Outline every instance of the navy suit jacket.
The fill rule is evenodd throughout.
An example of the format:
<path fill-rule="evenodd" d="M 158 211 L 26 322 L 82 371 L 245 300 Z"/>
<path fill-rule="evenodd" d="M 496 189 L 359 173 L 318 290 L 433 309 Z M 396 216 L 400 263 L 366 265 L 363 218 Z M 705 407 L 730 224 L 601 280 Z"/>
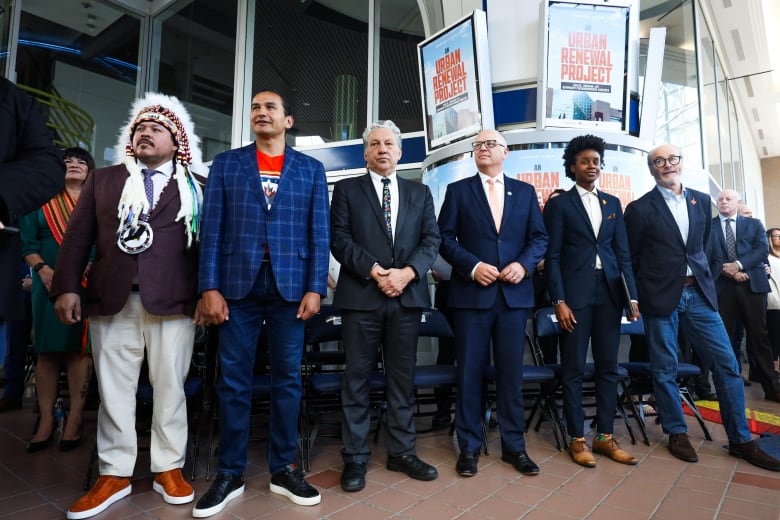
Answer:
<path fill-rule="evenodd" d="M 742 270 L 748 274 L 751 291 L 755 293 L 769 293 L 771 289 L 764 267 L 768 262 L 767 256 L 769 248 L 765 230 L 760 220 L 737 215 L 736 220 L 736 244 L 737 258 L 742 265 Z M 726 277 L 722 276 L 722 264 L 728 262 L 728 256 L 725 241 L 725 237 L 719 216 L 712 219 L 712 250 L 710 267 L 719 289 L 721 283 L 731 283 Z"/>
<path fill-rule="evenodd" d="M 400 302 L 403 307 L 418 308 L 431 306 L 426 274 L 437 257 L 440 240 L 432 197 L 428 187 L 396 176 L 399 195 L 399 204 L 394 241 L 387 236 L 383 211 L 369 173 L 359 177 L 343 180 L 335 184 L 332 198 L 331 215 L 332 252 L 335 259 L 342 264 L 335 294 L 334 305 L 343 309 L 367 311 L 377 309 L 387 299 L 370 275 L 373 264 L 378 263 L 384 268 L 412 266 L 418 277 L 408 285 L 400 296 Z"/>
<path fill-rule="evenodd" d="M 576 188 L 572 189 L 550 200 L 544 208 L 544 221 L 549 237 L 545 266 L 545 275 L 551 300 L 564 300 L 571 309 L 581 308 L 588 304 L 597 285 L 594 275 L 596 253 L 600 257 L 603 271 L 614 303 L 621 309 L 626 305 L 621 277 L 623 272 L 632 299 L 638 299 L 636 286 L 633 274 L 623 215 L 619 199 L 601 191 L 597 192 L 602 216 L 602 221 L 597 239 L 594 232 L 586 209 Z"/>
<path fill-rule="evenodd" d="M 628 205 L 625 214 L 625 221 L 634 271 L 638 290 L 640 311 L 644 314 L 654 316 L 670 316 L 678 305 L 684 288 L 684 280 L 689 264 L 706 299 L 716 311 L 718 306 L 714 280 L 709 267 L 708 257 L 711 233 L 711 198 L 702 192 L 686 188 L 685 194 L 689 223 L 688 242 L 683 241 L 679 228 L 660 191 L 657 187 Z"/>
<path fill-rule="evenodd" d="M 453 266 L 448 304 L 452 308 L 486 309 L 493 306 L 501 290 L 509 308 L 532 308 L 534 304 L 534 293 L 531 281 L 527 278 L 517 285 L 498 281 L 485 288 L 470 278 L 470 273 L 479 261 L 496 266 L 500 271 L 511 262 L 519 262 L 530 276 L 538 263 L 544 256 L 548 239 L 535 191 L 531 185 L 505 176 L 504 207 L 500 232 L 496 228 L 479 174 L 448 185 L 438 221 L 442 240 L 439 254 Z"/>
<path fill-rule="evenodd" d="M 325 296 L 327 289 L 329 234 L 328 188 L 323 165 L 315 159 L 287 147 L 277 193 L 270 211 L 267 206 L 256 159 L 255 143 L 218 154 L 214 159 L 205 188 L 202 223 L 199 280 L 199 292 L 217 288 L 225 299 L 241 299 L 249 293 L 257 277 L 267 246 L 277 287 L 282 297 L 289 302 L 300 301 L 306 292 L 315 292 Z"/>

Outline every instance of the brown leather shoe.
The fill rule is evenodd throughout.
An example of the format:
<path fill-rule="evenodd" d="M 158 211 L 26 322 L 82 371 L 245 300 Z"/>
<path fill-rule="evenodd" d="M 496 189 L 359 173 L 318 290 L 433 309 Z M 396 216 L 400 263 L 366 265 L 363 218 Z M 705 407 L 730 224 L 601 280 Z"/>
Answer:
<path fill-rule="evenodd" d="M 79 520 L 88 518 L 96 515 L 102 512 L 115 502 L 129 495 L 132 490 L 130 478 L 110 475 L 101 475 L 89 492 L 76 501 L 67 512 L 67 518 L 70 520 Z"/>
<path fill-rule="evenodd" d="M 735 444 L 729 443 L 729 454 L 736 457 L 741 458 L 754 465 L 772 471 L 780 471 L 780 460 L 773 457 L 761 449 L 757 442 L 754 440 L 741 444 Z"/>
<path fill-rule="evenodd" d="M 191 485 L 184 479 L 180 467 L 156 474 L 153 485 L 153 490 L 161 495 L 166 503 L 177 505 L 191 502 L 194 498 L 194 491 Z"/>
<path fill-rule="evenodd" d="M 586 441 L 583 439 L 572 439 L 569 450 L 572 460 L 576 463 L 585 467 L 596 467 L 596 462 L 588 446 Z"/>
<path fill-rule="evenodd" d="M 634 465 L 638 463 L 638 459 L 633 456 L 628 452 L 620 447 L 617 441 L 611 436 L 604 440 L 598 440 L 598 437 L 593 440 L 593 452 L 604 455 L 613 460 L 620 463 L 630 465 Z"/>
<path fill-rule="evenodd" d="M 686 433 L 681 433 L 677 434 L 669 434 L 669 441 L 668 448 L 672 455 L 687 462 L 698 462 L 698 456 L 689 439 Z"/>

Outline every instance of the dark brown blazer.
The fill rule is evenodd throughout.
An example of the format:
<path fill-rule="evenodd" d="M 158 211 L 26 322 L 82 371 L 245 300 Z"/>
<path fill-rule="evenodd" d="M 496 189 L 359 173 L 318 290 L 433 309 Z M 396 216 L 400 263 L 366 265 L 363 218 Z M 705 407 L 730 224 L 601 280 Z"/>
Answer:
<path fill-rule="evenodd" d="M 180 207 L 178 191 L 173 176 L 163 191 L 157 204 L 148 218 L 155 238 L 150 248 L 141 253 L 133 255 L 121 251 L 117 246 L 118 204 L 128 173 L 123 164 L 96 170 L 87 180 L 71 217 L 60 249 L 50 295 L 52 300 L 64 292 L 81 292 L 81 275 L 86 266 L 92 244 L 96 246 L 95 259 L 90 272 L 85 297 L 88 315 L 115 315 L 125 306 L 136 275 L 142 303 L 147 312 L 156 315 L 193 315 L 197 297 L 197 266 L 198 252 L 195 242 L 190 250 L 186 248 L 186 236 L 183 222 L 173 222 Z"/>

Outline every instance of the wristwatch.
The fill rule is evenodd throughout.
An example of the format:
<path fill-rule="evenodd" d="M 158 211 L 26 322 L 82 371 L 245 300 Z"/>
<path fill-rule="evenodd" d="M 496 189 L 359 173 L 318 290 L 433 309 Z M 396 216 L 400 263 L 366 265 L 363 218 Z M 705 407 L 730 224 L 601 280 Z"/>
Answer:
<path fill-rule="evenodd" d="M 38 272 L 44 267 L 48 265 L 44 262 L 39 262 L 32 267 L 33 271 Z"/>
<path fill-rule="evenodd" d="M 561 304 L 566 302 L 564 301 L 566 300 L 554 300 L 550 303 L 555 307 L 556 307 Z"/>

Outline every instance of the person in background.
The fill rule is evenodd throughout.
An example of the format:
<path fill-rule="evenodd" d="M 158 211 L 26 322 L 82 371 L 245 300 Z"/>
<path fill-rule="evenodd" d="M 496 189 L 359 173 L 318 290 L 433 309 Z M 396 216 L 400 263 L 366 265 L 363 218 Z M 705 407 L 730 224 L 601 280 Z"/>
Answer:
<path fill-rule="evenodd" d="M 532 281 L 534 289 L 535 301 L 535 310 L 550 306 L 551 304 L 547 286 L 545 268 L 545 261 L 543 258 L 537 265 L 532 276 Z M 559 363 L 559 336 L 554 335 L 550 335 L 539 338 L 540 347 L 544 363 L 549 364 L 555 364 Z M 545 206 L 553 199 L 567 191 L 561 188 L 556 188 L 548 197 Z"/>
<path fill-rule="evenodd" d="M 472 144 L 477 171 L 475 175 L 448 185 L 438 221 L 442 241 L 439 253 L 452 267 L 448 305 L 454 312 L 457 367 L 457 387 L 455 425 L 460 452 L 455 469 L 463 478 L 477 475 L 479 454 L 482 444 L 482 382 L 485 369 L 491 363 L 491 343 L 496 373 L 497 408 L 502 444 L 502 459 L 524 475 L 537 475 L 540 470 L 527 453 L 524 436 L 523 382 L 519 368 L 523 363 L 523 348 L 519 348 L 518 339 L 522 337 L 530 311 L 534 306 L 534 293 L 530 276 L 546 251 L 547 237 L 535 190 L 532 186 L 507 176 L 502 165 L 509 154 L 504 136 L 492 129 L 480 132 Z"/>
<path fill-rule="evenodd" d="M 733 190 L 728 189 L 720 192 L 717 202 L 719 214 L 713 219 L 710 258 L 710 268 L 715 280 L 718 297 L 719 311 L 736 356 L 739 357 L 739 346 L 735 337 L 736 320 L 741 320 L 747 337 L 746 347 L 748 354 L 753 360 L 752 372 L 762 387 L 766 399 L 780 402 L 780 380 L 773 368 L 771 347 L 768 338 L 766 316 L 767 295 L 771 290 L 766 271 L 768 248 L 766 232 L 760 220 L 738 215 L 739 194 Z"/>
<path fill-rule="evenodd" d="M 592 352 L 595 369 L 594 379 L 596 388 L 596 428 L 592 451 L 624 464 L 634 465 L 639 461 L 620 446 L 612 435 L 618 394 L 618 355 L 621 321 L 624 309 L 629 320 L 636 321 L 639 317 L 636 285 L 634 279 L 620 199 L 595 187 L 604 164 L 605 140 L 593 135 L 584 135 L 573 138 L 566 147 L 563 155 L 565 175 L 576 182 L 572 189 L 548 202 L 544 212 L 545 226 L 549 236 L 545 265 L 548 290 L 561 330 L 561 378 L 564 414 L 568 432 L 571 436 L 569 451 L 574 462 L 586 467 L 595 467 L 596 461 L 584 436 L 585 415 L 582 406 L 582 388 L 589 345 Z M 630 293 L 631 301 L 625 302 L 625 289 Z"/>
<path fill-rule="evenodd" d="M 144 359 L 154 394 L 150 446 L 150 466 L 155 475 L 151 488 L 170 504 L 185 504 L 194 500 L 194 490 L 182 475 L 188 439 L 188 421 L 184 382 L 190 368 L 195 336 L 194 314 L 197 301 L 197 245 L 202 197 L 200 172 L 205 173 L 197 136 L 187 110 L 177 98 L 149 92 L 132 104 L 128 120 L 120 132 L 114 152 L 120 164 L 97 170 L 87 178 L 60 247 L 50 294 L 60 321 L 69 325 L 79 322 L 88 314 L 92 350 L 101 401 L 98 416 L 97 450 L 100 475 L 93 487 L 68 509 L 67 519 L 78 520 L 97 515 L 132 492 L 131 480 L 137 457 L 136 393 Z M 95 253 L 85 293 L 86 314 L 81 307 L 82 279 L 94 246 Z"/>
<path fill-rule="evenodd" d="M 780 371 L 780 228 L 776 227 L 768 228 L 766 233 L 768 241 L 769 247 L 768 261 L 770 270 L 769 277 L 769 282 L 771 287 L 771 291 L 767 296 L 767 309 L 766 320 L 769 338 L 772 350 L 773 365 L 773 369 L 776 373 Z"/>
<path fill-rule="evenodd" d="M 415 480 L 428 481 L 438 478 L 437 469 L 423 461 L 416 454 L 416 434 L 414 422 L 414 372 L 422 309 L 431 306 L 426 274 L 436 258 L 440 241 L 432 196 L 428 186 L 402 179 L 395 170 L 402 155 L 401 131 L 391 120 L 374 122 L 362 133 L 367 174 L 335 183 L 331 206 L 331 251 L 342 266 L 334 302 L 342 311 L 342 338 L 346 359 L 341 395 L 343 413 L 342 430 L 344 470 L 340 479 L 343 491 L 354 492 L 364 489 L 370 450 L 368 444 L 370 421 L 369 394 L 371 377 L 376 368 L 377 355 L 381 348 L 388 404 L 386 413 L 387 451 L 386 469 L 404 473 Z"/>
<path fill-rule="evenodd" d="M 752 438 L 746 419 L 744 389 L 728 335 L 718 312 L 718 299 L 708 257 L 712 225 L 710 196 L 683 186 L 681 179 L 683 164 L 679 149 L 671 144 L 663 144 L 652 149 L 647 158 L 650 173 L 655 179 L 656 187 L 628 205 L 625 214 L 626 227 L 649 350 L 654 389 L 663 431 L 669 435 L 669 450 L 673 456 L 688 462 L 698 462 L 698 456 L 687 434 L 687 425 L 680 402 L 677 380 L 678 346 L 678 330 L 682 329 L 704 363 L 711 366 L 724 427 L 729 441 L 728 454 L 765 469 L 780 471 L 780 461 L 766 452 Z"/>
<path fill-rule="evenodd" d="M 267 330 L 271 382 L 269 432 L 267 444 L 267 458 L 271 492 L 284 496 L 297 505 L 311 506 L 320 503 L 321 494 L 306 481 L 296 462 L 298 455 L 298 418 L 302 393 L 301 366 L 304 344 L 304 322 L 319 312 L 321 299 L 327 292 L 329 234 L 328 188 L 323 164 L 286 146 L 285 135 L 295 122 L 287 104 L 279 93 L 263 90 L 252 97 L 249 121 L 256 139 L 251 145 L 218 154 L 213 162 L 205 192 L 199 278 L 201 298 L 195 321 L 203 325 L 219 325 L 218 361 L 220 368 L 217 390 L 220 418 L 220 443 L 218 473 L 210 488 L 197 502 L 191 514 L 198 519 L 221 512 L 229 502 L 245 491 L 243 476 L 247 463 L 253 370 L 259 336 Z"/>
<path fill-rule="evenodd" d="M 0 413 L 22 408 L 25 386 L 25 363 L 28 347 L 31 343 L 32 321 L 31 296 L 32 282 L 31 271 L 28 265 L 22 261 L 20 276 L 21 281 L 20 290 L 22 300 L 23 316 L 5 323 L 4 333 L 6 342 L 6 351 L 3 360 L 3 367 L 5 379 L 3 386 L 3 396 L 0 400 Z"/>
<path fill-rule="evenodd" d="M 82 419 L 88 386 L 91 376 L 91 358 L 86 351 L 84 323 L 65 325 L 59 321 L 49 297 L 49 292 L 56 267 L 57 256 L 69 221 L 88 176 L 95 170 L 94 158 L 85 150 L 75 147 L 64 150 L 65 176 L 65 189 L 36 211 L 25 215 L 20 222 L 24 259 L 32 271 L 32 307 L 34 338 L 33 343 L 37 357 L 35 380 L 40 415 L 36 433 L 28 443 L 26 449 L 30 454 L 44 449 L 52 442 L 57 425 L 54 415 L 58 392 L 60 369 L 65 364 L 68 384 L 69 408 L 59 445 L 60 451 L 70 451 L 80 445 Z M 87 265 L 84 281 L 89 269 Z"/>

